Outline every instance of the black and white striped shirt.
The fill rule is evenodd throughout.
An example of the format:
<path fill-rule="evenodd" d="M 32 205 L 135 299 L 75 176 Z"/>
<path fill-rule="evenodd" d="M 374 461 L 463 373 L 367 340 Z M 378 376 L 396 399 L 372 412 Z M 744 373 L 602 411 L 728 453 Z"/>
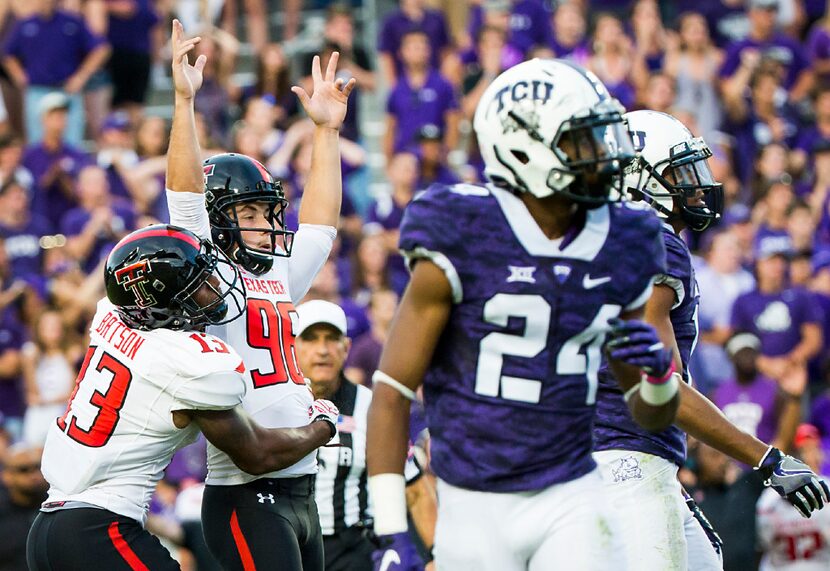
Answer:
<path fill-rule="evenodd" d="M 339 388 L 330 400 L 339 407 L 338 435 L 330 444 L 340 444 L 340 446 L 321 447 L 318 452 L 318 468 L 315 496 L 323 535 L 330 536 L 372 516 L 368 495 L 366 463 L 366 439 L 367 415 L 372 396 L 372 391 L 364 386 L 358 386 L 341 376 Z"/>

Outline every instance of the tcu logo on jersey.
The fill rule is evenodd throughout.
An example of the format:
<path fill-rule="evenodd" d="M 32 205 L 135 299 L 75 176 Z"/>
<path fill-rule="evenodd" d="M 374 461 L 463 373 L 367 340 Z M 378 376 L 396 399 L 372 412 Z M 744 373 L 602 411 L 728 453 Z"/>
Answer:
<path fill-rule="evenodd" d="M 119 269 L 115 272 L 116 280 L 119 285 L 123 286 L 125 290 L 131 290 L 136 300 L 137 305 L 142 308 L 153 306 L 156 302 L 154 296 L 146 291 L 145 285 L 149 280 L 149 272 L 151 268 L 149 260 L 142 260 Z"/>

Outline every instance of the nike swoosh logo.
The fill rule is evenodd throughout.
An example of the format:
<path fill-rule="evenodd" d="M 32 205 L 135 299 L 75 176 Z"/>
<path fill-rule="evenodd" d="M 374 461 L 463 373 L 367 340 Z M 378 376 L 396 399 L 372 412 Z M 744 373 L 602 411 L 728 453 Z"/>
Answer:
<path fill-rule="evenodd" d="M 584 289 L 592 289 L 607 282 L 611 281 L 611 277 L 607 276 L 599 278 L 591 278 L 589 274 L 586 274 L 583 279 L 583 283 L 582 284 Z"/>
<path fill-rule="evenodd" d="M 400 556 L 398 554 L 395 550 L 390 549 L 390 550 L 385 551 L 381 560 L 378 571 L 388 571 L 390 567 L 394 564 L 400 564 L 401 562 Z"/>

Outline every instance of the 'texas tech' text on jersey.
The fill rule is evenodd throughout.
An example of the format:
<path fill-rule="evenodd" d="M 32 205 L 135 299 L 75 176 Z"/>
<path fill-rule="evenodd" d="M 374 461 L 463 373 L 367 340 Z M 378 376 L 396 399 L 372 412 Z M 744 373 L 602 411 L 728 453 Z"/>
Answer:
<path fill-rule="evenodd" d="M 660 224 L 653 212 L 616 204 L 585 211 L 584 222 L 560 239 L 547 239 L 518 196 L 498 188 L 467 185 L 445 186 L 435 185 L 416 198 L 408 207 L 401 228 L 400 246 L 410 260 L 430 259 L 443 270 L 453 289 L 454 306 L 424 381 L 424 397 L 430 426 L 432 466 L 439 477 L 456 487 L 497 492 L 534 490 L 580 477 L 593 469 L 591 433 L 601 355 L 608 319 L 644 304 L 655 276 L 665 271 L 665 251 L 660 232 Z"/>

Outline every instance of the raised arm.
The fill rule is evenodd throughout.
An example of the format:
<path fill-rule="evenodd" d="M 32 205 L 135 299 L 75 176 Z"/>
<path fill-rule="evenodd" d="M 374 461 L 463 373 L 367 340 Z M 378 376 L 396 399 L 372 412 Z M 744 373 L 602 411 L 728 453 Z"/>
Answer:
<path fill-rule="evenodd" d="M 305 110 L 314 123 L 311 168 L 299 212 L 299 223 L 304 224 L 314 224 L 336 227 L 339 219 L 342 196 L 342 183 L 339 141 L 339 132 L 346 114 L 348 97 L 356 82 L 353 77 L 347 84 L 341 79 L 336 79 L 336 71 L 339 53 L 335 51 L 330 58 L 324 76 L 321 69 L 319 56 L 314 56 L 312 66 L 313 90 L 311 97 L 302 87 L 295 86 L 291 90 L 296 94 Z"/>
<path fill-rule="evenodd" d="M 194 103 L 195 96 L 202 84 L 202 72 L 206 63 L 206 56 L 201 55 L 192 66 L 189 62 L 188 55 L 200 41 L 200 37 L 185 39 L 183 27 L 178 20 L 174 20 L 171 39 L 173 56 L 172 69 L 175 92 L 173 121 L 167 157 L 167 166 L 166 185 L 169 190 L 177 192 L 204 193 L 204 173 L 202 167 L 201 152 L 196 129 Z"/>

